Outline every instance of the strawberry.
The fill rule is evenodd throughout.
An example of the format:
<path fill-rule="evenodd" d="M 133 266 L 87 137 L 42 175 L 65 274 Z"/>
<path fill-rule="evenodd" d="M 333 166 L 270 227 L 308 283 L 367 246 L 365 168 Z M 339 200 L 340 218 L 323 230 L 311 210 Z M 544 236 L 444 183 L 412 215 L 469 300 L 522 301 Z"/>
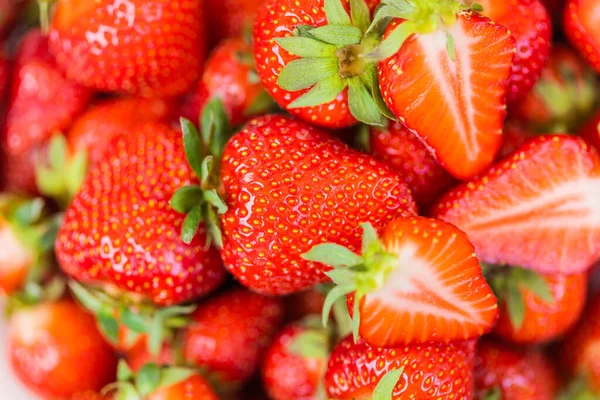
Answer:
<path fill-rule="evenodd" d="M 551 17 L 552 21 L 559 22 L 563 14 L 563 10 L 566 2 L 566 0 L 541 0 L 542 3 Z"/>
<path fill-rule="evenodd" d="M 4 52 L 0 48 L 0 98 L 2 99 L 0 102 L 0 118 L 3 118 L 4 105 L 5 93 L 8 86 L 9 81 L 10 69 L 10 64 Z"/>
<path fill-rule="evenodd" d="M 487 399 L 494 392 L 499 399 L 520 399 L 553 400 L 557 394 L 558 384 L 558 376 L 550 360 L 542 353 L 532 350 L 527 350 L 509 346 L 496 341 L 484 340 L 479 343 L 476 354 L 474 371 L 475 393 L 474 399 L 479 400 Z"/>
<path fill-rule="evenodd" d="M 50 32 L 50 47 L 58 62 L 70 79 L 101 91 L 115 91 L 141 95 L 145 97 L 156 96 L 173 96 L 186 92 L 198 78 L 204 61 L 206 49 L 206 36 L 204 24 L 204 1 L 170 0 L 160 0 L 149 3 L 144 0 L 132 0 L 115 3 L 111 0 L 90 1 L 84 0 L 58 0 Z"/>
<path fill-rule="evenodd" d="M 161 306 L 182 303 L 210 293 L 223 282 L 225 275 L 218 252 L 214 248 L 206 246 L 206 236 L 203 226 L 194 240 L 187 244 L 178 236 L 185 218 L 170 208 L 169 202 L 177 187 L 195 182 L 190 167 L 186 164 L 183 141 L 178 131 L 159 123 L 148 123 L 131 129 L 127 135 L 118 137 L 109 144 L 103 156 L 91 169 L 80 191 L 67 210 L 56 243 L 56 251 L 59 263 L 66 274 L 81 282 L 110 287 Z"/>
<path fill-rule="evenodd" d="M 121 134 L 130 132 L 135 126 L 148 122 L 166 120 L 171 114 L 171 104 L 164 100 L 156 99 L 130 98 L 117 98 L 96 103 L 76 119 L 68 134 L 68 141 L 73 152 L 82 151 L 88 152 L 90 162 L 95 163 L 100 159 L 104 150 L 113 139 Z"/>
<path fill-rule="evenodd" d="M 493 332 L 497 335 L 511 342 L 527 344 L 548 342 L 559 337 L 575 324 L 579 317 L 585 304 L 587 291 L 587 273 L 578 273 L 570 275 L 541 275 L 529 270 L 513 267 L 498 267 L 485 274 L 500 302 L 500 315 Z"/>
<path fill-rule="evenodd" d="M 519 101 L 527 95 L 539 78 L 549 56 L 552 36 L 552 25 L 549 14 L 540 0 L 511 0 L 501 2 L 490 0 L 477 1 L 483 8 L 482 13 L 493 21 L 507 28 L 516 41 L 516 53 L 508 84 L 507 99 L 509 107 L 518 106 Z"/>
<path fill-rule="evenodd" d="M 37 30 L 32 30 L 24 38 L 15 59 L 8 105 L 8 111 L 4 135 L 2 139 L 6 152 L 15 156 L 21 155 L 28 150 L 41 145 L 55 132 L 68 129 L 75 118 L 83 111 L 91 97 L 91 92 L 87 89 L 69 81 L 62 75 L 48 49 L 48 39 Z"/>
<path fill-rule="evenodd" d="M 387 28 L 384 41 L 374 52 L 379 60 L 379 84 L 384 100 L 394 116 L 419 135 L 432 150 L 442 166 L 458 179 L 468 179 L 483 172 L 493 163 L 495 156 L 501 145 L 502 124 L 506 113 L 506 91 L 515 53 L 515 41 L 508 30 L 484 17 L 464 9 L 465 5 L 457 1 L 439 1 L 432 5 L 427 2 L 418 2 L 419 6 L 403 7 L 395 1 L 384 0 L 375 21 L 391 15 L 397 16 Z"/>
<path fill-rule="evenodd" d="M 403 399 L 447 399 L 466 400 L 472 397 L 473 360 L 475 348 L 474 342 L 470 341 L 465 342 L 410 344 L 397 349 L 372 347 L 362 340 L 355 343 L 350 335 L 339 343 L 334 349 L 329 360 L 325 380 L 326 387 L 329 397 L 337 399 L 365 399 L 370 398 Z M 386 397 L 376 397 L 374 391 L 379 382 L 387 377 L 393 378 Z M 395 375 L 391 374 L 395 370 Z"/>
<path fill-rule="evenodd" d="M 192 322 L 184 331 L 182 346 L 183 357 L 187 363 L 208 371 L 217 385 L 223 388 L 239 385 L 248 381 L 257 370 L 265 352 L 283 319 L 283 305 L 279 299 L 262 296 L 241 288 L 237 288 L 216 296 L 200 304 L 191 317 Z"/>
<path fill-rule="evenodd" d="M 304 123 L 285 116 L 269 115 L 252 121 L 228 142 L 223 154 L 221 172 L 228 210 L 221 218 L 223 234 L 223 248 L 222 255 L 226 268 L 244 285 L 260 293 L 282 295 L 302 291 L 328 279 L 325 273 L 329 267 L 303 260 L 300 256 L 318 243 L 331 242 L 347 246 L 355 250 L 360 246 L 360 223 L 371 222 L 378 230 L 398 216 L 415 213 L 415 205 L 406 186 L 400 177 L 388 167 L 366 155 L 350 149 L 340 141 Z"/>
<path fill-rule="evenodd" d="M 110 400 L 110 398 L 103 395 L 97 392 L 91 391 L 84 391 L 86 392 L 82 392 L 74 394 L 70 399 L 71 400 Z"/>
<path fill-rule="evenodd" d="M 5 153 L 3 162 L 2 179 L 6 190 L 17 193 L 24 193 L 32 195 L 38 195 L 39 191 L 36 180 L 36 167 L 46 162 L 48 158 L 48 142 L 32 147 L 19 154 Z"/>
<path fill-rule="evenodd" d="M 503 130 L 503 142 L 502 147 L 498 155 L 499 160 L 501 160 L 514 152 L 530 139 L 538 135 L 533 133 L 526 128 L 524 123 L 516 119 L 512 119 L 505 122 Z"/>
<path fill-rule="evenodd" d="M 211 17 L 207 19 L 210 42 L 215 44 L 226 38 L 236 38 L 245 33 L 245 29 L 251 27 L 259 10 L 264 4 L 264 0 L 222 0 L 220 1 L 206 1 L 207 15 Z"/>
<path fill-rule="evenodd" d="M 357 333 L 370 345 L 380 347 L 398 347 L 409 343 L 444 342 L 476 338 L 492 329 L 498 313 L 496 299 L 484 278 L 473 248 L 466 235 L 455 227 L 442 221 L 419 217 L 404 217 L 389 223 L 379 240 L 373 227 L 368 224 L 363 225 L 362 257 L 341 246 L 333 244 L 318 245 L 305 255 L 306 259 L 331 265 L 336 268 L 326 274 L 338 285 L 328 294 L 323 312 L 324 319 L 328 316 L 332 301 L 349 293 L 349 308 L 354 320 L 355 338 Z"/>
<path fill-rule="evenodd" d="M 597 16 L 600 6 L 600 2 L 593 0 L 568 0 L 565 7 L 563 17 L 563 25 L 565 34 L 571 43 L 597 72 L 600 72 L 600 32 L 597 25 L 600 21 Z"/>
<path fill-rule="evenodd" d="M 183 106 L 186 111 L 185 117 L 194 121 L 197 120 L 204 102 L 197 100 L 203 98 L 202 94 L 205 89 L 210 97 L 218 97 L 222 100 L 232 125 L 237 126 L 243 124 L 253 115 L 263 113 L 270 104 L 270 98 L 264 91 L 254 68 L 254 62 L 252 56 L 252 47 L 241 39 L 229 39 L 218 45 L 208 59 L 200 82 L 195 90 L 196 95 L 191 97 L 192 104 Z"/>
<path fill-rule="evenodd" d="M 561 363 L 570 375 L 582 379 L 583 383 L 583 391 L 588 390 L 600 395 L 600 356 L 599 352 L 600 346 L 600 296 L 596 296 L 590 302 L 578 324 L 569 334 L 562 345 L 561 354 Z"/>
<path fill-rule="evenodd" d="M 570 274 L 584 271 L 590 268 L 600 255 L 600 212 L 596 200 L 600 191 L 600 159 L 596 151 L 580 139 L 563 135 L 546 135 L 527 142 L 514 153 L 496 165 L 480 178 L 461 185 L 447 192 L 432 209 L 433 216 L 453 224 L 466 232 L 475 246 L 478 256 L 483 263 L 514 265 L 549 274 Z"/>
<path fill-rule="evenodd" d="M 381 0 L 306 0 L 301 2 L 294 0 L 270 0 L 259 10 L 254 27 L 254 55 L 258 73 L 267 91 L 279 104 L 293 115 L 317 125 L 332 128 L 345 128 L 359 121 L 382 126 L 384 120 L 377 101 L 382 105 L 375 76 L 375 62 L 362 57 L 371 51 L 378 42 L 377 38 L 365 34 L 371 20 L 370 14 Z"/>
<path fill-rule="evenodd" d="M 203 109 L 210 100 L 210 94 L 205 84 L 201 81 L 199 81 L 195 88 L 189 93 L 181 99 L 179 110 L 182 117 L 192 121 L 197 121 Z"/>
<path fill-rule="evenodd" d="M 267 352 L 262 366 L 262 379 L 271 399 L 275 400 L 306 399 L 316 399 L 323 398 L 324 392 L 323 380 L 330 349 L 330 336 L 328 331 L 307 320 L 302 322 L 291 324 L 284 328 L 274 340 Z"/>
<path fill-rule="evenodd" d="M 590 143 L 600 152 L 600 113 L 598 113 L 592 118 L 579 130 L 578 135 L 582 137 Z"/>
<path fill-rule="evenodd" d="M 378 159 L 386 163 L 399 172 L 406 182 L 412 193 L 416 202 L 424 210 L 454 183 L 453 179 L 437 161 L 431 152 L 416 134 L 398 122 L 393 122 L 384 130 L 372 128 L 370 144 L 372 154 Z"/>
<path fill-rule="evenodd" d="M 532 90 L 518 106 L 510 110 L 513 117 L 523 122 L 526 128 L 534 133 L 545 133 L 555 132 L 559 133 L 572 132 L 584 121 L 591 116 L 598 98 L 597 91 L 597 80 L 594 71 L 574 51 L 563 45 L 558 44 L 553 47 L 548 62 L 542 72 L 541 77 Z"/>
<path fill-rule="evenodd" d="M 33 307 L 19 310 L 11 318 L 8 334 L 8 353 L 11 365 L 18 378 L 31 390 L 43 398 L 67 398 L 76 393 L 89 390 L 98 391 L 105 385 L 114 380 L 117 363 L 117 358 L 108 344 L 103 340 L 96 327 L 94 318 L 81 310 L 71 300 L 63 300 L 53 303 L 43 303 Z"/>
<path fill-rule="evenodd" d="M 317 289 L 310 289 L 306 291 L 293 294 L 289 296 L 285 299 L 286 314 L 287 320 L 291 322 L 300 320 L 307 316 L 315 314 L 321 314 L 324 304 L 325 296 L 321 290 Z"/>

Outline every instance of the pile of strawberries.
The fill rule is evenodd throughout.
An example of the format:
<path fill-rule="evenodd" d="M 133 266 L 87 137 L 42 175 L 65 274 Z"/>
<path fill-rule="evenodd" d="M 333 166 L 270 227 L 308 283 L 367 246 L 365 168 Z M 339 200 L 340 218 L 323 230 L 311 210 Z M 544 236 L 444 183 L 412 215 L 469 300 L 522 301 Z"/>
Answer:
<path fill-rule="evenodd" d="M 354 399 L 430 399 L 577 400 L 600 399 L 600 295 L 594 295 L 594 267 L 600 256 L 600 101 L 600 0 L 0 0 L 0 292 L 8 323 L 8 354 L 14 374 L 37 398 L 74 400 L 257 399 L 289 400 Z"/>

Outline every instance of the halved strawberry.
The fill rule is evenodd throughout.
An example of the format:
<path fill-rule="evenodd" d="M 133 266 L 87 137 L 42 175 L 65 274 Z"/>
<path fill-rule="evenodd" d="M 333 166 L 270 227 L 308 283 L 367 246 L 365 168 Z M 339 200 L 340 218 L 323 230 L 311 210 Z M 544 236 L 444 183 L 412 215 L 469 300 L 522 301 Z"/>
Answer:
<path fill-rule="evenodd" d="M 479 178 L 455 188 L 444 195 L 432 210 L 432 215 L 455 225 L 466 232 L 473 243 L 482 263 L 516 265 L 546 273 L 573 273 L 585 271 L 599 258 L 600 249 L 600 159 L 596 151 L 581 139 L 562 135 L 548 135 L 531 140 Z"/>
<path fill-rule="evenodd" d="M 596 0 L 569 0 L 565 8 L 563 18 L 563 25 L 565 34 L 570 41 L 579 51 L 596 71 L 600 73 L 600 1 Z"/>
<path fill-rule="evenodd" d="M 326 300 L 323 312 L 324 318 L 328 317 L 332 302 L 349 293 L 349 307 L 353 315 L 355 332 L 373 346 L 394 347 L 409 343 L 422 343 L 434 340 L 441 342 L 468 339 L 480 336 L 491 329 L 498 313 L 496 299 L 484 278 L 473 248 L 466 235 L 455 227 L 442 221 L 420 217 L 404 217 L 390 223 L 379 240 L 374 229 L 369 225 L 364 225 L 362 257 L 341 246 L 332 244 L 318 245 L 305 255 L 306 259 L 331 265 L 336 268 L 326 274 L 339 286 L 331 290 Z"/>
<path fill-rule="evenodd" d="M 402 10 L 391 1 L 384 1 L 385 6 L 378 11 L 385 17 L 390 11 L 409 20 L 394 19 L 388 28 L 380 52 L 390 57 L 379 63 L 379 83 L 384 100 L 394 115 L 421 136 L 445 168 L 458 179 L 468 179 L 482 172 L 492 164 L 502 141 L 502 125 L 506 112 L 506 89 L 515 53 L 515 41 L 508 30 L 475 13 L 461 11 L 460 4 L 453 2 L 436 2 L 435 6 L 424 11 L 418 7 Z"/>

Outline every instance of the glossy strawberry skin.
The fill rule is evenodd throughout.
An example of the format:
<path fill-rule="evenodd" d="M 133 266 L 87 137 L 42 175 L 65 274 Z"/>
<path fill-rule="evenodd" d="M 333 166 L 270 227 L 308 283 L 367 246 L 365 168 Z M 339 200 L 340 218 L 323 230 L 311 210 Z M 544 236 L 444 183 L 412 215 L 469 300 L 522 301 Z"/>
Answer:
<path fill-rule="evenodd" d="M 50 35 L 50 45 L 59 65 L 65 70 L 69 78 L 82 84 L 104 91 L 114 91 L 147 96 L 173 96 L 186 92 L 199 77 L 206 53 L 206 37 L 204 20 L 204 2 L 183 0 L 137 0 L 115 3 L 111 0 L 103 0 L 91 3 L 84 0 L 61 0 L 57 4 Z"/>
<path fill-rule="evenodd" d="M 330 397 L 340 399 L 369 398 L 380 379 L 388 372 L 404 367 L 403 373 L 393 392 L 393 399 L 416 398 L 414 399 L 437 398 L 464 400 L 472 398 L 472 372 L 475 345 L 473 341 L 444 344 L 431 343 L 420 345 L 412 344 L 395 349 L 391 348 L 386 349 L 373 347 L 360 340 L 355 344 L 352 337 L 347 337 L 335 347 L 330 357 L 325 378 L 326 389 Z"/>
<path fill-rule="evenodd" d="M 71 150 L 75 152 L 84 151 L 88 153 L 88 159 L 91 164 L 96 163 L 102 156 L 105 149 L 114 138 L 122 134 L 127 134 L 137 126 L 147 122 L 160 121 L 166 120 L 172 113 L 172 104 L 165 100 L 157 99 L 131 98 L 118 98 L 96 103 L 76 119 L 68 134 L 68 139 Z"/>
<path fill-rule="evenodd" d="M 494 333 L 508 341 L 523 344 L 543 343 L 558 338 L 570 329 L 578 320 L 585 304 L 587 291 L 587 272 L 569 275 L 542 275 L 552 294 L 553 302 L 549 303 L 545 301 L 526 289 L 521 290 L 524 300 L 525 308 L 523 325 L 519 328 L 513 327 L 507 312 L 506 306 L 500 308 L 500 316 L 494 328 Z"/>
<path fill-rule="evenodd" d="M 432 209 L 432 215 L 451 223 L 467 233 L 475 246 L 478 257 L 482 262 L 499 265 L 515 265 L 544 273 L 564 273 L 569 274 L 586 271 L 597 260 L 600 247 L 600 231 L 597 225 L 595 200 L 591 200 L 600 181 L 600 159 L 596 151 L 581 139 L 564 135 L 546 135 L 528 141 L 514 153 L 497 164 L 481 177 L 452 189 L 444 195 Z M 574 182 L 583 182 L 575 186 Z M 568 187 L 571 182 L 574 186 Z"/>
<path fill-rule="evenodd" d="M 13 370 L 21 381 L 35 393 L 43 398 L 68 398 L 75 393 L 87 391 L 100 391 L 102 387 L 115 379 L 117 359 L 112 349 L 103 339 L 97 329 L 95 319 L 80 309 L 76 304 L 69 300 L 65 300 L 55 303 L 45 303 L 18 311 L 11 319 L 8 336 L 9 359 Z"/>
<path fill-rule="evenodd" d="M 79 193 L 73 200 L 67 211 L 55 245 L 56 253 L 63 271 L 76 280 L 101 285 L 108 284 L 161 306 L 185 302 L 210 293 L 224 281 L 225 275 L 218 252 L 213 248 L 205 248 L 206 236 L 202 226 L 190 245 L 185 245 L 180 236 L 183 217 L 171 208 L 170 199 L 178 188 L 194 182 L 195 178 L 186 161 L 181 133 L 161 123 L 146 123 L 113 140 L 100 160 L 91 169 Z"/>
<path fill-rule="evenodd" d="M 289 36 L 298 25 L 307 25 L 318 27 L 326 25 L 327 21 L 324 9 L 324 0 L 307 0 L 300 2 L 296 0 L 268 0 L 264 6 L 259 10 L 254 26 L 254 52 L 257 71 L 267 91 L 283 109 L 310 90 L 306 89 L 294 92 L 289 92 L 280 88 L 277 82 L 278 77 L 282 69 L 290 62 L 299 58 L 289 53 L 274 41 L 275 38 Z M 319 106 L 289 109 L 291 114 L 304 120 L 320 126 L 337 129 L 347 127 L 357 123 L 356 119 L 351 115 L 348 104 L 348 88 L 333 101 Z M 379 4 L 380 0 L 370 0 L 366 2 L 372 10 Z M 349 0 L 344 0 L 343 4 L 348 8 Z"/>
<path fill-rule="evenodd" d="M 4 154 L 3 177 L 6 190 L 15 192 L 26 193 L 36 195 L 39 193 L 36 180 L 36 166 L 47 162 L 48 158 L 48 142 L 35 146 L 33 146 L 22 153 L 17 154 L 7 153 Z"/>
<path fill-rule="evenodd" d="M 0 102 L 0 120 L 3 124 L 3 119 L 5 95 L 7 87 L 8 87 L 10 70 L 10 64 L 6 56 L 2 50 L 0 50 L 0 95 L 2 100 Z"/>
<path fill-rule="evenodd" d="M 274 340 L 267 352 L 263 363 L 262 374 L 264 385 L 269 394 L 269 398 L 276 400 L 306 400 L 315 399 L 317 388 L 320 383 L 328 360 L 316 357 L 303 356 L 293 353 L 290 347 L 291 343 L 301 335 L 310 330 L 300 324 L 292 324 L 283 329 Z"/>
<path fill-rule="evenodd" d="M 580 53 L 597 72 L 600 72 L 600 30 L 598 30 L 598 23 L 597 14 L 600 7 L 600 3 L 594 0 L 568 0 L 563 15 L 563 26 L 565 34 L 574 47 L 578 49 Z"/>
<path fill-rule="evenodd" d="M 15 59 L 8 104 L 8 111 L 3 141 L 6 152 L 16 156 L 21 155 L 32 148 L 42 145 L 53 133 L 64 131 L 70 127 L 76 117 L 85 109 L 92 95 L 91 91 L 66 79 L 56 65 L 53 56 L 49 53 L 47 38 L 41 34 L 39 30 L 33 30 L 26 35 L 21 44 Z"/>
<path fill-rule="evenodd" d="M 185 330 L 182 346 L 184 358 L 186 362 L 209 371 L 219 385 L 237 385 L 248 381 L 257 370 L 265 352 L 283 319 L 283 305 L 279 298 L 262 296 L 241 288 L 237 288 L 213 297 L 200 305 L 191 317 L 192 322 Z"/>
<path fill-rule="evenodd" d="M 257 13 L 264 4 L 264 0 L 224 0 L 220 1 L 207 1 L 206 4 L 208 18 L 207 21 L 209 28 L 210 43 L 215 44 L 226 38 L 236 38 L 242 36 L 246 28 L 251 28 Z"/>
<path fill-rule="evenodd" d="M 399 172 L 406 182 L 416 202 L 421 209 L 425 209 L 447 189 L 455 182 L 453 177 L 442 167 L 431 152 L 415 133 L 411 131 L 399 122 L 391 122 L 386 130 L 371 129 L 371 153 L 378 159 L 386 163 Z"/>
<path fill-rule="evenodd" d="M 339 141 L 305 123 L 283 116 L 270 115 L 253 120 L 227 144 L 221 164 L 222 176 L 228 210 L 221 218 L 224 240 L 222 255 L 227 269 L 244 285 L 260 293 L 281 295 L 302 291 L 329 279 L 323 274 L 328 270 L 326 266 L 306 261 L 300 257 L 317 244 L 328 242 L 340 244 L 356 250 L 360 247 L 362 231 L 359 224 L 370 222 L 378 229 L 382 229 L 386 223 L 404 214 L 415 214 L 415 205 L 405 184 L 397 173 L 369 156 L 350 149 Z"/>
<path fill-rule="evenodd" d="M 184 380 L 163 388 L 160 388 L 147 396 L 147 400 L 190 400 L 194 399 L 205 400 L 217 400 L 219 399 L 210 386 L 199 374 L 195 374 Z"/>
<path fill-rule="evenodd" d="M 489 391 L 495 388 L 500 388 L 502 399 L 522 399 L 553 400 L 558 392 L 558 376 L 551 362 L 545 355 L 534 350 L 529 350 L 513 347 L 487 339 L 480 341 L 475 359 L 474 373 L 475 391 L 474 400 L 484 400 Z"/>

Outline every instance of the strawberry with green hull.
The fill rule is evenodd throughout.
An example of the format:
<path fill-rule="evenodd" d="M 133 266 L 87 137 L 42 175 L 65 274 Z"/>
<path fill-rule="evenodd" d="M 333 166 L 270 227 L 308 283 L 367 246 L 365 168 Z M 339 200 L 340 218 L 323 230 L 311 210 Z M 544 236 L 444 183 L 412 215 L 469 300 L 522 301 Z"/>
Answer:
<path fill-rule="evenodd" d="M 485 339 L 479 342 L 474 364 L 475 400 L 484 400 L 492 398 L 509 399 L 554 400 L 558 392 L 559 382 L 559 376 L 550 359 L 540 352 L 514 347 L 498 342 Z"/>
<path fill-rule="evenodd" d="M 117 358 L 110 346 L 105 342 L 98 331 L 93 317 L 83 311 L 69 299 L 52 303 L 44 303 L 31 307 L 18 310 L 11 318 L 8 333 L 8 353 L 11 365 L 18 378 L 32 391 L 43 398 L 68 398 L 77 393 L 89 390 L 98 391 L 105 385 L 114 380 L 117 364 Z"/>
<path fill-rule="evenodd" d="M 421 210 L 427 209 L 430 204 L 440 197 L 443 192 L 451 187 L 455 182 L 453 178 L 439 163 L 426 145 L 424 145 L 419 137 L 399 122 L 391 122 L 386 129 L 371 128 L 370 135 L 370 150 L 375 157 L 397 170 L 404 179 Z"/>
<path fill-rule="evenodd" d="M 189 90 L 200 74 L 207 47 L 204 20 L 204 1 L 172 0 L 137 0 L 115 3 L 111 0 L 90 1 L 84 0 L 58 0 L 49 36 L 51 49 L 60 66 L 73 81 L 103 91 L 115 91 L 141 95 L 147 97 L 179 95 Z"/>
<path fill-rule="evenodd" d="M 383 42 L 372 52 L 373 56 L 380 60 L 378 68 L 379 84 L 383 98 L 394 116 L 419 135 L 432 150 L 439 162 L 446 170 L 459 179 L 468 179 L 485 171 L 493 162 L 502 142 L 502 126 L 506 113 L 506 91 L 515 53 L 515 41 L 507 29 L 474 12 L 470 8 L 478 9 L 477 5 L 467 6 L 457 1 L 390 1 L 384 0 L 375 18 L 377 22 L 390 16 L 395 17 L 386 29 Z"/>
<path fill-rule="evenodd" d="M 267 349 L 283 320 L 283 304 L 279 298 L 261 296 L 240 287 L 216 296 L 200 304 L 191 317 L 191 323 L 185 328 L 182 343 L 182 354 L 186 363 L 206 371 L 209 377 L 217 387 L 224 389 L 238 387 L 249 380 L 258 369 Z"/>
<path fill-rule="evenodd" d="M 290 117 L 271 115 L 253 120 L 227 143 L 221 163 L 225 199 L 228 209 L 222 216 L 223 244 L 222 256 L 226 267 L 243 285 L 261 293 L 279 295 L 295 293 L 329 280 L 325 273 L 329 270 L 328 266 L 305 260 L 300 256 L 317 244 L 328 242 L 336 243 L 357 250 L 360 246 L 360 223 L 370 222 L 379 230 L 388 222 L 402 215 L 415 215 L 416 208 L 408 189 L 400 176 L 385 165 L 348 147 L 340 141 L 313 127 Z"/>
<path fill-rule="evenodd" d="M 514 265 L 548 274 L 570 274 L 587 271 L 597 260 L 600 254 L 600 205 L 597 201 L 600 191 L 600 158 L 595 150 L 581 139 L 563 135 L 546 135 L 529 141 L 478 179 L 459 186 L 446 193 L 432 209 L 433 216 L 453 224 L 467 233 L 475 246 L 478 256 L 482 262 L 500 265 Z"/>
<path fill-rule="evenodd" d="M 385 347 L 399 347 L 406 344 L 425 343 L 431 341 L 446 343 L 452 341 L 476 338 L 490 331 L 498 315 L 496 299 L 484 278 L 473 247 L 465 234 L 453 226 L 442 221 L 420 217 L 407 217 L 398 219 L 388 224 L 379 240 L 373 227 L 368 224 L 363 225 L 362 257 L 341 246 L 332 244 L 319 245 L 303 256 L 308 260 L 321 262 L 336 267 L 328 275 L 337 286 L 328 294 L 323 311 L 324 323 L 334 300 L 348 294 L 348 304 L 353 320 L 355 339 L 358 335 L 372 346 Z"/>
<path fill-rule="evenodd" d="M 507 28 L 516 41 L 516 53 L 508 84 L 507 99 L 508 107 L 518 107 L 518 103 L 526 96 L 539 78 L 549 56 L 552 36 L 552 23 L 544 5 L 538 0 L 512 0 L 499 2 L 492 0 L 479 0 L 476 2 L 483 7 L 482 14 L 488 17 L 494 22 Z"/>
<path fill-rule="evenodd" d="M 500 302 L 500 316 L 492 332 L 510 342 L 525 344 L 544 343 L 558 338 L 566 332 L 576 323 L 580 316 L 586 301 L 588 277 L 586 272 L 569 275 L 544 275 L 516 267 L 502 266 L 486 271 L 486 276 Z"/>
<path fill-rule="evenodd" d="M 571 43 L 597 72 L 600 72 L 600 31 L 599 26 L 600 20 L 598 17 L 600 9 L 600 1 L 594 0 L 568 0 L 563 13 L 563 25 L 565 34 Z"/>
<path fill-rule="evenodd" d="M 472 398 L 473 362 L 475 347 L 474 341 L 454 342 L 446 344 L 438 343 L 410 344 L 397 348 L 382 348 L 372 347 L 360 339 L 356 344 L 350 336 L 341 341 L 334 349 L 329 360 L 325 379 L 326 387 L 329 397 L 337 399 L 421 399 L 466 400 Z M 375 388 L 381 389 L 377 394 L 385 397 L 376 397 Z"/>
<path fill-rule="evenodd" d="M 104 287 L 161 306 L 178 304 L 209 294 L 222 283 L 226 275 L 217 250 L 206 246 L 206 230 L 201 226 L 195 239 L 186 244 L 179 235 L 185 218 L 170 207 L 170 199 L 179 187 L 197 182 L 186 162 L 183 141 L 178 131 L 160 123 L 146 123 L 112 141 L 101 159 L 91 169 L 80 191 L 67 210 L 55 246 L 58 260 L 64 272 L 75 280 Z"/>

